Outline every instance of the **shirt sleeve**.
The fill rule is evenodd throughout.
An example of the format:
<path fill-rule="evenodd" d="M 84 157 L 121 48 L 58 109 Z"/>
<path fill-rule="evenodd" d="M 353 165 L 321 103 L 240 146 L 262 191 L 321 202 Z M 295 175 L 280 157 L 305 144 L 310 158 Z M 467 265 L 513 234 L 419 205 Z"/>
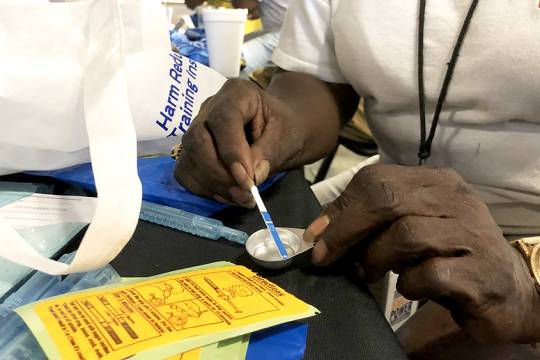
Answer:
<path fill-rule="evenodd" d="M 333 32 L 331 26 L 332 8 L 330 0 L 291 0 L 281 33 L 279 45 L 275 50 L 272 59 L 276 65 L 286 70 L 310 74 L 324 81 L 335 83 L 348 83 L 339 67 L 335 54 Z"/>

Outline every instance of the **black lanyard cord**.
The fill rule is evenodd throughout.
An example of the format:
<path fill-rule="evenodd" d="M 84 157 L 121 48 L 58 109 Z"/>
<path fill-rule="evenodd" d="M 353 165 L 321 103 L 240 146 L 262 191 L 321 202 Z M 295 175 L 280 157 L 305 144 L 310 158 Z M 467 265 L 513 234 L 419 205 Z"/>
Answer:
<path fill-rule="evenodd" d="M 425 160 L 431 155 L 431 148 L 439 120 L 439 117 L 446 99 L 448 91 L 463 42 L 468 30 L 475 10 L 476 10 L 479 0 L 473 0 L 468 11 L 452 53 L 438 99 L 429 134 L 426 141 L 425 89 L 424 82 L 424 36 L 426 0 L 420 0 L 418 31 L 418 82 L 419 102 L 420 124 L 420 142 L 418 156 L 420 165 L 424 164 Z"/>

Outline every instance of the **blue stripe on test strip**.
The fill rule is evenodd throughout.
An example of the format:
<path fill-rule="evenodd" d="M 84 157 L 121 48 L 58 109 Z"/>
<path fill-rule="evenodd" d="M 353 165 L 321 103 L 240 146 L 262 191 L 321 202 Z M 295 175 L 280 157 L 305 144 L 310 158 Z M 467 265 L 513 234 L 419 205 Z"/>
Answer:
<path fill-rule="evenodd" d="M 266 224 L 267 228 L 268 228 L 277 247 L 280 254 L 283 259 L 287 259 L 290 257 L 289 256 L 285 247 L 280 238 L 278 233 L 268 212 L 261 212 L 261 214 Z"/>
<path fill-rule="evenodd" d="M 265 224 L 269 231 L 280 254 L 281 258 L 285 260 L 289 258 L 289 256 L 285 247 L 281 240 L 278 232 L 275 227 L 271 218 L 264 204 L 262 199 L 256 186 L 252 186 L 250 190 L 255 200 L 260 213 L 265 223 Z"/>

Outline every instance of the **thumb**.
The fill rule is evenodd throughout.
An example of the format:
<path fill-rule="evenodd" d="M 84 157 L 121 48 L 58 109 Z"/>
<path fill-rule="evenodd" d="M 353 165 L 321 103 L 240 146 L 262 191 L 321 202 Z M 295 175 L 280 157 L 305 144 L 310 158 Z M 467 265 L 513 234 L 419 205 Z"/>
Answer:
<path fill-rule="evenodd" d="M 333 262 L 344 254 L 348 249 L 354 245 L 354 233 L 349 230 L 351 220 L 354 220 L 356 210 L 351 204 L 351 199 L 344 193 L 324 209 L 324 214 L 307 228 L 306 232 L 305 239 L 310 239 L 313 237 L 315 244 L 312 254 L 312 261 L 318 265 L 327 265 Z"/>
<path fill-rule="evenodd" d="M 304 233 L 303 238 L 305 242 L 313 243 L 316 244 L 320 235 L 324 232 L 330 221 L 330 218 L 326 215 L 323 214 L 311 223 Z"/>
<path fill-rule="evenodd" d="M 304 240 L 307 242 L 317 243 L 320 235 L 325 231 L 333 218 L 335 220 L 346 205 L 344 201 L 339 198 L 333 202 L 328 205 L 324 210 L 322 214 L 309 225 L 304 234 Z"/>

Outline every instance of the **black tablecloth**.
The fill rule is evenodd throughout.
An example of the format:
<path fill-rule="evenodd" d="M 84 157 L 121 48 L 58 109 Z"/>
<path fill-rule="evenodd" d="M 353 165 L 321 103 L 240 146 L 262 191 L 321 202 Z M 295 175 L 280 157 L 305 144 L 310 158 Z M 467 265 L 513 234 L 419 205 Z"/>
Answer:
<path fill-rule="evenodd" d="M 133 238 L 112 265 L 124 276 L 150 276 L 182 268 L 223 260 L 230 261 L 250 268 L 273 281 L 291 293 L 319 309 L 321 314 L 308 320 L 309 328 L 305 359 L 399 359 L 406 358 L 391 329 L 365 286 L 344 275 L 349 269 L 346 263 L 331 269 L 317 269 L 310 264 L 308 252 L 296 258 L 294 264 L 287 269 L 270 271 L 259 267 L 250 260 L 243 247 L 224 241 L 215 241 L 203 239 L 149 223 L 141 221 Z M 305 228 L 320 212 L 320 207 L 299 170 L 293 171 L 262 195 L 276 226 Z M 265 226 L 256 210 L 228 209 L 215 216 L 229 226 L 251 233 Z"/>
<path fill-rule="evenodd" d="M 289 292 L 319 309 L 322 314 L 309 319 L 306 359 L 406 359 L 400 345 L 366 287 L 355 279 L 353 268 L 346 260 L 332 268 L 320 269 L 311 265 L 308 252 L 297 257 L 293 265 L 287 269 L 270 271 L 259 267 L 252 262 L 242 246 L 224 241 L 215 241 L 203 239 L 157 225 L 140 221 L 133 238 L 112 264 L 121 275 L 134 277 L 155 275 L 179 269 L 222 260 L 230 261 L 250 268 L 278 284 Z M 305 228 L 320 212 L 320 207 L 303 176 L 302 171 L 293 171 L 262 195 L 276 226 Z M 257 211 L 235 208 L 225 210 L 215 216 L 228 225 L 250 233 L 265 227 Z M 18 174 L 0 177 L 0 181 L 16 181 L 54 183 L 56 194 L 84 195 L 82 190 L 45 178 Z M 81 239 L 81 234 L 63 251 L 68 252 L 76 249 L 76 241 Z"/>

